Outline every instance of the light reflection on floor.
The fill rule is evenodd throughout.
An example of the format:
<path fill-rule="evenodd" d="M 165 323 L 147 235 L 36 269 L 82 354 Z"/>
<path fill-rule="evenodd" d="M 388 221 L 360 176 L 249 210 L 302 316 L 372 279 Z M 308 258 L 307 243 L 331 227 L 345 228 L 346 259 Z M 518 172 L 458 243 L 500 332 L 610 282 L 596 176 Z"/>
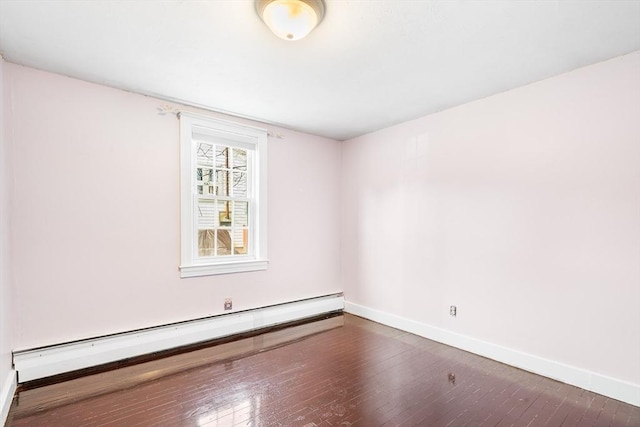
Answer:
<path fill-rule="evenodd" d="M 211 409 L 204 414 L 198 416 L 197 422 L 199 427 L 212 427 L 231 426 L 240 424 L 253 425 L 261 425 L 260 416 L 260 409 L 261 397 L 259 396 L 248 397 L 234 404 L 225 404 Z"/>

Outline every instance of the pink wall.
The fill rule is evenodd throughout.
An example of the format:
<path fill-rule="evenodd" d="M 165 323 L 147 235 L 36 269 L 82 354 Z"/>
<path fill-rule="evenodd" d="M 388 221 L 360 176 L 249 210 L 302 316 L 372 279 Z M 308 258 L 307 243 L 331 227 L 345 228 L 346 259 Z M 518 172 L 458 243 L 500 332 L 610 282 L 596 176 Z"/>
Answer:
<path fill-rule="evenodd" d="M 12 316 L 13 296 L 13 290 L 11 282 L 10 225 L 10 185 L 11 179 L 10 146 L 9 109 L 5 107 L 3 100 L 6 92 L 4 81 L 5 67 L 7 66 L 0 56 L 0 409 L 3 403 L 3 388 L 10 379 L 12 364 L 11 352 L 13 347 L 13 328 L 14 320 Z M 0 414 L 0 424 L 4 421 Z"/>
<path fill-rule="evenodd" d="M 509 348 L 631 382 L 640 383 L 640 101 L 640 52 L 621 57 L 347 141 L 343 146 L 342 241 L 343 282 L 347 301 Z M 449 304 L 458 306 L 458 318 L 449 317 Z"/>
<path fill-rule="evenodd" d="M 4 63 L 4 124 L 3 153 L 0 197 L 2 217 L 2 342 L 17 350 L 222 313 L 224 297 L 234 297 L 234 308 L 239 310 L 342 291 L 342 285 L 349 301 L 468 336 L 640 384 L 640 181 L 640 53 L 635 53 L 354 139 L 344 143 L 265 125 L 285 138 L 269 140 L 269 271 L 187 279 L 178 278 L 179 240 L 178 122 L 174 115 L 158 115 L 157 107 L 167 102 Z M 9 168 L 14 168 L 10 242 L 8 237 Z M 448 305 L 458 305 L 458 318 L 448 317 Z M 4 346 L 0 374 L 8 370 Z M 12 244 L 10 275 L 7 248 Z"/>
<path fill-rule="evenodd" d="M 341 291 L 339 264 L 339 199 L 341 146 L 339 142 L 262 124 L 285 138 L 269 140 L 269 271 L 184 279 L 179 279 L 179 123 L 174 115 L 159 115 L 157 108 L 167 102 L 6 63 L 5 67 L 13 108 L 13 164 L 15 175 L 15 200 L 13 223 L 14 272 L 17 292 L 15 312 L 17 350 L 223 313 L 224 297 L 232 297 L 236 311 Z"/>

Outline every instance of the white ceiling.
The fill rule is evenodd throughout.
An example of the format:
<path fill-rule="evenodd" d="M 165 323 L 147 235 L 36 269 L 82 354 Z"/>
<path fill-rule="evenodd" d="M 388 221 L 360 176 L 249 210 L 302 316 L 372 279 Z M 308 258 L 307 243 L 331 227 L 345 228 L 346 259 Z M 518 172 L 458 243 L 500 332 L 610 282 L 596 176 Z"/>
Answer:
<path fill-rule="evenodd" d="M 0 52 L 7 61 L 119 88 L 168 99 L 342 140 L 441 110 L 640 49 L 640 1 L 537 1 L 325 0 L 327 14 L 321 25 L 304 40 L 292 43 L 274 37 L 256 15 L 253 0 L 181 1 L 34 1 L 0 0 Z"/>

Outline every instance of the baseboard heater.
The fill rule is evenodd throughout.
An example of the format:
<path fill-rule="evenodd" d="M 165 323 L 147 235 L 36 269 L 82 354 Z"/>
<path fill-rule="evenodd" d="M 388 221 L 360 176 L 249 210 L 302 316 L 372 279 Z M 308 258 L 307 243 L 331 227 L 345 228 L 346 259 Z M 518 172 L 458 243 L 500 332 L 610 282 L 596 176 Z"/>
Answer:
<path fill-rule="evenodd" d="M 64 373 L 97 366 L 130 358 L 248 332 L 343 310 L 345 301 L 341 294 L 334 294 L 325 296 L 286 303 L 255 309 L 194 320 L 68 343 L 13 352 L 14 367 L 18 375 L 18 382 L 23 383 Z"/>

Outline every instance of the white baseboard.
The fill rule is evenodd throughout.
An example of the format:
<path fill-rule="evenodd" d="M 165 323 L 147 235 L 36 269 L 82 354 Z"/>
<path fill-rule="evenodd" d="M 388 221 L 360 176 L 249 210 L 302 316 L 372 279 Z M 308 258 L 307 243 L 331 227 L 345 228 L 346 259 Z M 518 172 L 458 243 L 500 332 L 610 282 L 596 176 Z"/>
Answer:
<path fill-rule="evenodd" d="M 2 387 L 0 397 L 0 425 L 5 426 L 7 418 L 17 386 L 16 376 L 16 372 L 14 370 L 10 370 L 8 375 L 2 384 Z"/>
<path fill-rule="evenodd" d="M 344 311 L 376 322 L 402 330 L 470 352 L 528 371 L 569 384 L 640 407 L 640 385 L 607 376 L 523 352 L 480 340 L 405 318 L 356 304 L 346 301 Z"/>
<path fill-rule="evenodd" d="M 13 360 L 18 382 L 21 383 L 138 356 L 223 337 L 342 310 L 344 306 L 344 299 L 341 294 L 315 298 L 197 320 L 124 333 L 42 348 L 14 352 Z"/>

